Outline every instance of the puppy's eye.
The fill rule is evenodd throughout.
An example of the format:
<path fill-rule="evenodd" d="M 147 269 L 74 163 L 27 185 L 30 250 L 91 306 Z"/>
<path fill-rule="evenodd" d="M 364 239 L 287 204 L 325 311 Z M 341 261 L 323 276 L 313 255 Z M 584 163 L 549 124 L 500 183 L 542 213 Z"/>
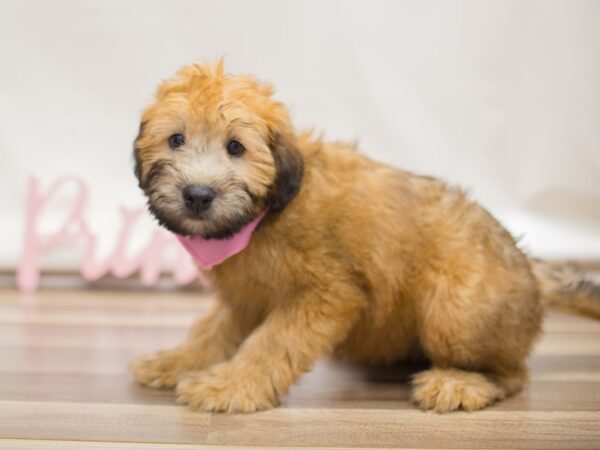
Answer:
<path fill-rule="evenodd" d="M 185 143 L 185 139 L 183 135 L 178 133 L 170 136 L 168 141 L 170 146 L 172 149 L 176 149 L 180 147 Z"/>
<path fill-rule="evenodd" d="M 244 146 L 239 142 L 235 140 L 231 140 L 227 145 L 227 151 L 230 155 L 235 156 L 240 156 L 245 150 Z"/>

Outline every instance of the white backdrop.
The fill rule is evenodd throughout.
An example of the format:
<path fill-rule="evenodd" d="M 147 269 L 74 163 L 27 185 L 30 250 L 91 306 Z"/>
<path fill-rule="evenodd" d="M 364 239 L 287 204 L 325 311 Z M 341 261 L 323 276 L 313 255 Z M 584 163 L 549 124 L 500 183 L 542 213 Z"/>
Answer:
<path fill-rule="evenodd" d="M 143 204 L 132 173 L 131 144 L 137 130 L 139 112 L 149 100 L 157 83 L 183 64 L 225 57 L 227 71 L 253 73 L 277 86 L 278 97 L 291 106 L 297 127 L 315 126 L 331 139 L 358 139 L 365 154 L 406 169 L 440 176 L 469 190 L 523 240 L 529 250 L 544 257 L 600 259 L 600 1 L 377 1 L 284 1 L 280 0 L 226 1 L 64 0 L 60 1 L 0 0 L 0 209 L 3 237 L 0 241 L 0 267 L 14 267 L 21 250 L 26 180 L 33 173 L 47 184 L 62 173 L 76 173 L 88 180 L 93 195 L 87 213 L 105 251 L 113 245 L 118 229 L 118 204 L 134 206 Z M 50 254 L 44 263 L 58 267 L 75 267 L 76 251 Z M 61 205 L 59 201 L 48 219 L 59 220 Z"/>

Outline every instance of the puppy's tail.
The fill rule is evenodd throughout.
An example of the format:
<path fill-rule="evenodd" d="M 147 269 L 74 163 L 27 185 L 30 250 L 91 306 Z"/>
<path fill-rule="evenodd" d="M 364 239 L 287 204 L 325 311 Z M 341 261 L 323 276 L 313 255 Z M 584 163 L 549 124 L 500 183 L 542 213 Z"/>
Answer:
<path fill-rule="evenodd" d="M 552 263 L 537 259 L 530 259 L 531 266 L 540 288 L 543 303 L 547 309 L 556 309 L 568 312 L 600 319 L 600 284 L 585 277 L 584 273 L 571 263 Z"/>

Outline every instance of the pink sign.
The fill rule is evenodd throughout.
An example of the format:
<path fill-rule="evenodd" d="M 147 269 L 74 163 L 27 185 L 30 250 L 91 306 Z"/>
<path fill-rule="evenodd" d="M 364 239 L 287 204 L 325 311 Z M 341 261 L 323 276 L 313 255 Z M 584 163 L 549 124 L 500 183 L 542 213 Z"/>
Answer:
<path fill-rule="evenodd" d="M 80 265 L 80 273 L 85 280 L 95 281 L 108 274 L 121 278 L 127 278 L 138 272 L 143 285 L 152 285 L 157 282 L 163 269 L 164 257 L 170 246 L 177 253 L 171 272 L 174 281 L 181 285 L 187 284 L 199 278 L 206 282 L 190 257 L 181 246 L 173 235 L 157 226 L 146 246 L 135 256 L 127 257 L 127 251 L 134 224 L 141 218 L 143 210 L 121 207 L 121 223 L 117 242 L 111 255 L 103 261 L 99 261 L 97 255 L 97 237 L 91 232 L 85 217 L 85 210 L 88 200 L 88 186 L 81 178 L 74 176 L 64 176 L 55 181 L 47 190 L 43 190 L 38 179 L 33 176 L 29 182 L 23 254 L 17 269 L 17 286 L 24 292 L 34 292 L 39 286 L 41 270 L 40 260 L 43 253 L 58 247 L 75 245 L 83 243 L 83 258 Z M 44 208 L 57 193 L 68 184 L 76 187 L 76 196 L 63 223 L 56 232 L 44 235 L 39 230 L 44 214 Z"/>

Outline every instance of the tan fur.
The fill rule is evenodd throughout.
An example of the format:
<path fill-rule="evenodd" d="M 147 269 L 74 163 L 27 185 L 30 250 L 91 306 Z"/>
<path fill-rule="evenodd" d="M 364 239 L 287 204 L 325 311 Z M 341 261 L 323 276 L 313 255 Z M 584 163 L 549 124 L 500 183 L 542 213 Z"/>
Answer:
<path fill-rule="evenodd" d="M 225 75 L 221 66 L 189 66 L 160 87 L 155 103 L 144 112 L 145 131 L 139 136 L 136 149 L 142 183 L 156 158 L 172 158 L 177 171 L 159 182 L 164 191 L 181 189 L 180 175 L 204 177 L 189 173 L 192 158 L 222 160 L 218 176 L 243 180 L 254 194 L 253 215 L 266 206 L 265 194 L 277 178 L 273 156 L 267 151 L 274 134 L 285 137 L 288 150 L 296 149 L 302 157 L 304 171 L 299 194 L 280 212 L 270 212 L 258 228 L 246 249 L 209 272 L 218 297 L 213 313 L 195 324 L 186 342 L 178 348 L 136 361 L 131 368 L 139 383 L 154 387 L 176 387 L 179 400 L 198 410 L 246 413 L 271 407 L 320 358 L 333 355 L 347 360 L 368 363 L 389 363 L 412 358 L 425 358 L 432 362 L 432 368 L 414 376 L 413 399 L 422 408 L 443 412 L 456 409 L 477 410 L 518 391 L 526 380 L 525 360 L 539 331 L 542 312 L 538 284 L 531 271 L 529 260 L 517 247 L 513 238 L 479 205 L 469 200 L 462 191 L 433 178 L 420 176 L 376 163 L 344 144 L 324 142 L 307 134 L 295 135 L 283 106 L 271 98 L 272 90 L 248 77 Z M 239 118 L 250 125 L 237 130 L 248 150 L 244 160 L 229 162 L 222 145 L 229 124 Z M 177 156 L 165 146 L 166 138 L 182 126 L 196 145 Z M 188 224 L 190 233 L 200 232 L 206 224 Z M 240 203 L 222 206 L 234 210 Z M 229 180 L 220 179 L 216 181 L 226 186 Z"/>

